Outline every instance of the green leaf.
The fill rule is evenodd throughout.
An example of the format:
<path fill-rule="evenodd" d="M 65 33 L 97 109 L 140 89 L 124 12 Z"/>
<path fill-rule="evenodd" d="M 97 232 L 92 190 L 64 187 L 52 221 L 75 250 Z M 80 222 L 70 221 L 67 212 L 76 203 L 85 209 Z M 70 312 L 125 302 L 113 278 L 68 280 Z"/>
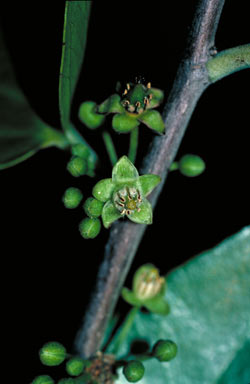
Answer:
<path fill-rule="evenodd" d="M 250 278 L 250 225 L 237 234 L 225 240 L 216 247 L 203 253 L 171 272 L 167 277 L 168 289 L 166 296 L 171 308 L 170 314 L 166 317 L 162 317 L 152 314 L 138 314 L 125 343 L 119 351 L 120 356 L 126 355 L 133 340 L 142 339 L 152 345 L 159 339 L 170 339 L 177 343 L 178 349 L 177 357 L 169 363 L 160 363 L 154 359 L 145 362 L 146 373 L 140 384 L 149 384 L 153 383 L 162 384 L 170 383 L 181 384 L 238 384 L 250 382 L 249 346 L 250 338 L 250 302 L 249 298 Z M 121 374 L 117 384 L 127 383 Z"/>
<path fill-rule="evenodd" d="M 122 157 L 121 157 L 113 168 L 112 173 L 112 181 L 116 183 L 123 183 L 136 181 L 139 177 L 138 171 L 131 161 L 126 157 L 128 156 L 124 156 Z"/>
<path fill-rule="evenodd" d="M 87 32 L 91 6 L 92 1 L 66 1 L 65 9 L 64 22 L 63 40 L 59 86 L 59 103 L 61 122 L 63 128 L 66 132 L 71 129 L 69 125 L 70 119 L 71 104 L 81 68 L 84 56 L 87 38 Z"/>
<path fill-rule="evenodd" d="M 109 179 L 103 179 L 98 182 L 94 187 L 92 191 L 93 196 L 98 200 L 102 202 L 105 202 L 111 198 L 113 191 L 115 186 L 111 178 L 107 178 Z"/>
<path fill-rule="evenodd" d="M 138 119 L 147 126 L 151 129 L 161 134 L 164 133 L 165 127 L 165 126 L 160 113 L 157 111 L 153 110 L 149 110 L 139 115 Z"/>
<path fill-rule="evenodd" d="M 142 194 L 145 196 L 149 195 L 154 188 L 158 185 L 161 180 L 160 176 L 152 174 L 148 174 L 140 176 L 139 177 L 139 181 L 141 186 Z"/>
<path fill-rule="evenodd" d="M 152 207 L 148 200 L 145 199 L 140 206 L 140 211 L 135 211 L 128 216 L 128 218 L 132 221 L 136 223 L 143 224 L 152 224 L 152 218 L 153 214 L 152 211 Z"/>
<path fill-rule="evenodd" d="M 112 223 L 121 217 L 121 216 L 120 212 L 116 209 L 112 202 L 110 201 L 111 200 L 107 201 L 103 208 L 102 213 L 102 218 L 103 224 L 105 228 L 109 228 Z"/>
<path fill-rule="evenodd" d="M 13 166 L 35 154 L 39 149 L 51 146 L 56 146 L 63 148 L 68 145 L 68 141 L 63 134 L 44 123 L 32 110 L 26 98 L 20 89 L 16 81 L 10 59 L 5 47 L 1 31 L 0 29 L 0 60 L 1 64 L 0 69 L 0 169 L 7 168 Z"/>

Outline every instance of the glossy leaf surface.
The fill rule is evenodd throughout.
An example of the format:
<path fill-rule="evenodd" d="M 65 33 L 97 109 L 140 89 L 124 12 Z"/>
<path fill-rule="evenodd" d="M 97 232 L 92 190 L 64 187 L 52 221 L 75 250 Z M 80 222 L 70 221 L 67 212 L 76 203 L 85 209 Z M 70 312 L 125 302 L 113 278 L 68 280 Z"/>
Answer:
<path fill-rule="evenodd" d="M 153 314 L 139 313 L 123 347 L 119 352 L 121 357 L 129 351 L 129 347 L 134 340 L 142 340 L 148 342 L 151 346 L 159 339 L 170 339 L 177 343 L 178 349 L 177 357 L 170 362 L 160 363 L 154 358 L 144 363 L 146 368 L 145 375 L 140 383 L 145 384 L 153 383 L 162 384 L 170 383 L 181 384 L 237 384 L 250 382 L 250 366 L 249 362 L 250 342 L 250 302 L 249 298 L 250 290 L 250 227 L 246 227 L 239 233 L 225 240 L 214 248 L 199 255 L 170 273 L 167 277 L 168 289 L 166 293 L 166 298 L 170 305 L 170 314 L 164 317 Z M 118 383 L 125 384 L 126 380 L 121 374 Z"/>
<path fill-rule="evenodd" d="M 35 113 L 31 108 L 25 96 L 19 87 L 16 81 L 13 68 L 3 40 L 2 34 L 0 30 L 0 60 L 1 64 L 0 69 L 0 169 L 8 168 L 30 157 L 40 149 L 53 145 L 55 145 L 62 148 L 67 145 L 67 141 L 63 134 L 44 123 Z"/>
<path fill-rule="evenodd" d="M 59 104 L 62 127 L 66 132 L 71 129 L 69 124 L 71 105 L 75 89 L 81 68 L 84 56 L 87 38 L 87 31 L 91 5 L 91 1 L 66 1 L 64 21 L 63 41 L 59 87 Z"/>

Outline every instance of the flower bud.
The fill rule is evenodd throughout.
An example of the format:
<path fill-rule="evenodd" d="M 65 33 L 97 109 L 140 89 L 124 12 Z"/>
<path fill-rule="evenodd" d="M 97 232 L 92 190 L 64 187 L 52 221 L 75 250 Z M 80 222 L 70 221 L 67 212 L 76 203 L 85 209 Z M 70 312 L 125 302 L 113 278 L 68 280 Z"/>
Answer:
<path fill-rule="evenodd" d="M 123 369 L 123 373 L 126 378 L 128 382 L 132 382 L 133 383 L 138 381 L 141 380 L 144 375 L 145 370 L 144 366 L 141 362 L 136 360 L 131 360 L 133 361 L 130 361 L 125 365 Z"/>
<path fill-rule="evenodd" d="M 45 365 L 50 366 L 55 366 L 59 365 L 65 360 L 66 356 L 66 351 L 65 347 L 61 344 L 57 342 L 48 342 L 40 349 L 39 354 L 41 362 Z"/>
<path fill-rule="evenodd" d="M 78 144 L 74 144 L 71 148 L 71 151 L 72 155 L 80 157 L 86 160 L 88 159 L 90 152 L 88 146 L 81 143 L 76 143 Z"/>
<path fill-rule="evenodd" d="M 99 219 L 97 218 L 86 218 L 82 220 L 79 225 L 79 230 L 83 238 L 88 239 L 92 239 L 96 237 L 99 233 L 101 228 L 101 223 Z"/>
<path fill-rule="evenodd" d="M 78 188 L 70 187 L 65 192 L 63 196 L 63 202 L 66 208 L 71 209 L 73 209 L 77 207 L 80 203 L 82 199 L 82 194 L 80 190 Z"/>
<path fill-rule="evenodd" d="M 202 158 L 196 155 L 188 154 L 182 157 L 178 162 L 179 170 L 182 174 L 188 177 L 194 177 L 199 175 L 204 172 L 205 168 L 205 163 Z"/>
<path fill-rule="evenodd" d="M 70 172 L 72 176 L 77 177 L 81 176 L 85 174 L 86 174 L 87 169 L 87 165 L 85 160 L 78 156 L 75 156 L 71 158 L 67 165 L 67 170 Z"/>
<path fill-rule="evenodd" d="M 83 371 L 86 364 L 85 360 L 82 359 L 78 357 L 74 357 L 67 361 L 66 366 L 66 370 L 69 375 L 74 376 L 79 376 Z"/>
<path fill-rule="evenodd" d="M 96 108 L 97 106 L 95 102 L 91 101 L 87 101 L 83 103 L 82 103 L 79 110 L 79 119 L 90 129 L 95 129 L 99 127 L 104 121 L 105 120 L 105 116 L 101 114 L 96 113 Z"/>
<path fill-rule="evenodd" d="M 170 340 L 159 340 L 154 346 L 153 348 L 152 355 L 160 361 L 163 362 L 169 361 L 175 357 L 177 353 L 177 344 Z"/>
<path fill-rule="evenodd" d="M 133 283 L 133 290 L 137 298 L 143 301 L 146 300 L 151 299 L 159 295 L 164 293 L 166 285 L 165 277 L 160 277 L 158 269 L 154 266 L 150 264 L 147 264 L 140 267 L 136 272 L 134 276 Z"/>
<path fill-rule="evenodd" d="M 46 375 L 40 375 L 42 376 L 37 376 L 32 382 L 32 384 L 54 384 L 54 381 L 50 376 Z"/>
<path fill-rule="evenodd" d="M 102 210 L 104 205 L 105 204 L 100 201 L 92 197 L 89 197 L 85 202 L 83 206 L 86 214 L 90 217 L 93 218 L 99 217 L 102 213 Z"/>

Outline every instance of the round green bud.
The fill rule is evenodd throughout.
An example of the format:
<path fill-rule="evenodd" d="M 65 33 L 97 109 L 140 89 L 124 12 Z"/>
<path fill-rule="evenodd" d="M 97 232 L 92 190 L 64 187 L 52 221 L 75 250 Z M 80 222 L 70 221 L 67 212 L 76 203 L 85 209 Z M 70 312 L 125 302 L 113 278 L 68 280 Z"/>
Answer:
<path fill-rule="evenodd" d="M 154 346 L 153 348 L 152 355 L 160 361 L 162 362 L 169 361 L 175 357 L 177 353 L 177 344 L 170 340 L 159 340 Z"/>
<path fill-rule="evenodd" d="M 77 143 L 79 144 L 74 144 L 71 148 L 71 153 L 75 156 L 77 156 L 85 159 L 86 161 L 89 156 L 90 152 L 90 151 L 87 145 L 81 144 L 83 143 Z"/>
<path fill-rule="evenodd" d="M 67 165 L 67 169 L 71 174 L 72 176 L 77 177 L 81 176 L 85 174 L 86 174 L 87 169 L 87 165 L 85 160 L 82 158 L 78 156 L 75 156 L 71 158 Z"/>
<path fill-rule="evenodd" d="M 57 384 L 75 384 L 75 380 L 72 378 L 63 378 L 59 380 Z"/>
<path fill-rule="evenodd" d="M 104 205 L 105 204 L 100 201 L 92 197 L 89 197 L 85 202 L 83 206 L 84 209 L 86 214 L 90 217 L 93 218 L 99 217 L 102 213 L 103 207 Z"/>
<path fill-rule="evenodd" d="M 105 119 L 105 116 L 96 112 L 96 108 L 97 106 L 95 102 L 91 101 L 86 101 L 80 105 L 79 112 L 79 119 L 90 129 L 95 129 L 102 125 Z"/>
<path fill-rule="evenodd" d="M 61 344 L 57 342 L 48 342 L 40 349 L 39 354 L 41 362 L 45 365 L 50 366 L 55 366 L 59 365 L 65 360 L 66 356 L 66 351 L 65 347 Z"/>
<path fill-rule="evenodd" d="M 127 380 L 128 381 L 133 383 L 138 381 L 141 380 L 144 375 L 145 370 L 144 366 L 141 362 L 136 360 L 131 360 L 133 361 L 130 361 L 125 365 L 123 369 L 123 373 Z"/>
<path fill-rule="evenodd" d="M 79 189 L 74 187 L 69 187 L 65 192 L 62 199 L 64 204 L 66 208 L 71 209 L 73 209 L 77 207 L 80 203 L 82 199 L 82 193 Z"/>
<path fill-rule="evenodd" d="M 42 376 L 37 376 L 32 382 L 32 384 L 54 384 L 54 381 L 50 376 L 46 375 L 40 375 Z"/>
<path fill-rule="evenodd" d="M 99 233 L 101 228 L 101 221 L 97 218 L 86 218 L 82 220 L 79 225 L 79 230 L 83 238 L 88 239 L 92 239 L 96 237 Z"/>
<path fill-rule="evenodd" d="M 180 159 L 178 163 L 179 167 L 179 171 L 184 175 L 190 177 L 194 177 L 200 175 L 205 169 L 205 163 L 202 158 L 196 155 L 188 154 L 186 155 L 185 155 Z"/>
<path fill-rule="evenodd" d="M 74 357 L 67 361 L 66 366 L 66 370 L 69 375 L 74 376 L 79 376 L 83 371 L 86 364 L 85 365 L 85 360 L 84 360 L 79 357 Z"/>

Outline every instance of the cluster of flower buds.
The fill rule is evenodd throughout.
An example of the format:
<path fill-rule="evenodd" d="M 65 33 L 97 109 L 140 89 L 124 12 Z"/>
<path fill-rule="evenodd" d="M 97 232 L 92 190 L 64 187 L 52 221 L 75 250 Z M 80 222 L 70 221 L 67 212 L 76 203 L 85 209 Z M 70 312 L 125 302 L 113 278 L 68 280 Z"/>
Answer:
<path fill-rule="evenodd" d="M 168 362 L 177 356 L 177 347 L 176 343 L 171 340 L 167 340 L 159 339 L 153 346 L 152 351 L 144 355 L 144 359 L 151 358 L 156 358 L 160 362 Z M 128 382 L 134 383 L 140 381 L 143 377 L 145 373 L 145 368 L 143 363 L 139 360 L 130 360 L 125 363 L 123 369 L 123 373 Z"/>
<path fill-rule="evenodd" d="M 97 158 L 94 152 L 90 150 L 89 146 L 87 144 L 79 143 L 78 144 L 74 144 L 71 148 L 71 157 L 67 165 L 67 169 L 70 174 L 75 177 L 79 177 L 85 175 L 92 177 L 96 176 L 94 171 L 96 166 Z"/>

